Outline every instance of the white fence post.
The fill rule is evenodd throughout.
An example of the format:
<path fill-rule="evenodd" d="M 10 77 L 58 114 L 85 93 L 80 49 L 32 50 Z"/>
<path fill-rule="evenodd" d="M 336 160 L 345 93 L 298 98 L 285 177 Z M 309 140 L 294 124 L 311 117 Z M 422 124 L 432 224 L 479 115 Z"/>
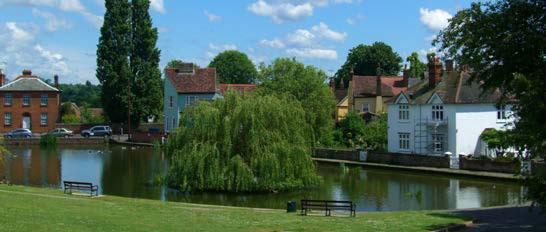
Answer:
<path fill-rule="evenodd" d="M 459 156 L 458 154 L 454 154 L 448 151 L 443 154 L 450 158 L 450 168 L 453 169 L 459 169 Z"/>

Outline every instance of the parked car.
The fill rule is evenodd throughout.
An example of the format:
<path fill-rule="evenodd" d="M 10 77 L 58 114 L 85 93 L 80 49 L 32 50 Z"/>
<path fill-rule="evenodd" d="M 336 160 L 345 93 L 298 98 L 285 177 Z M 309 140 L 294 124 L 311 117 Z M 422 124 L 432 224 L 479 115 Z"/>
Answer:
<path fill-rule="evenodd" d="M 63 137 L 67 138 L 73 136 L 73 131 L 69 130 L 65 128 L 57 128 L 47 132 L 46 136 L 47 135 L 57 137 Z"/>
<path fill-rule="evenodd" d="M 83 130 L 81 133 L 82 136 L 85 137 L 98 136 L 102 136 L 107 137 L 112 135 L 112 129 L 108 126 L 95 126 L 87 130 Z"/>
<path fill-rule="evenodd" d="M 29 129 L 19 128 L 4 134 L 4 137 L 7 138 L 30 138 L 32 137 L 32 133 Z"/>

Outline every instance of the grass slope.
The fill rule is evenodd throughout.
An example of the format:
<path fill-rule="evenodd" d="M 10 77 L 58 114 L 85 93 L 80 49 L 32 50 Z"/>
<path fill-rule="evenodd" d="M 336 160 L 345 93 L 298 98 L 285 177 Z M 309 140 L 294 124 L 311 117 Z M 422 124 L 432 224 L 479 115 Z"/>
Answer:
<path fill-rule="evenodd" d="M 466 219 L 462 216 L 446 213 L 430 211 L 418 211 L 375 213 L 359 213 L 356 218 L 343 217 L 301 216 L 294 213 L 288 214 L 281 210 L 255 209 L 181 203 L 107 196 L 95 198 L 65 195 L 60 190 L 15 186 L 0 185 L 0 231 L 424 231 L 438 228 L 451 223 L 459 223 Z"/>

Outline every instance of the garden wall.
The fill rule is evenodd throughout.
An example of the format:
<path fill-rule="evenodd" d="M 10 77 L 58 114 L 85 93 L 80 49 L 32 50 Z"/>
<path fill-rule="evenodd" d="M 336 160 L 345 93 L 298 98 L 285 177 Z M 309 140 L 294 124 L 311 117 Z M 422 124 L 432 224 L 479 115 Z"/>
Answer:
<path fill-rule="evenodd" d="M 57 144 L 101 144 L 108 143 L 106 142 L 108 141 L 101 137 L 97 138 L 57 138 Z M 3 139 L 4 146 L 5 145 L 20 145 L 24 146 L 29 145 L 39 145 L 40 143 L 40 139 L 38 138 L 12 138 L 10 139 Z"/>
<path fill-rule="evenodd" d="M 519 172 L 521 167 L 520 162 L 501 162 L 489 160 L 485 160 L 469 159 L 465 157 L 460 157 L 459 161 L 459 165 L 460 169 L 464 170 L 483 171 L 491 172 L 510 173 L 510 174 Z"/>
<path fill-rule="evenodd" d="M 387 164 L 409 166 L 422 166 L 427 167 L 446 168 L 450 168 L 449 157 L 447 156 L 438 156 L 424 155 L 410 154 L 396 153 L 374 152 L 370 152 L 367 158 L 367 162 Z"/>
<path fill-rule="evenodd" d="M 83 130 L 85 130 L 98 125 L 108 125 L 111 127 L 114 134 L 120 134 L 121 130 L 122 127 L 125 134 L 126 132 L 127 134 L 127 125 L 117 124 L 118 123 L 110 124 L 88 124 L 78 123 L 74 124 L 66 123 L 57 123 L 56 126 L 58 128 L 66 128 L 73 131 L 75 133 L 73 134 L 78 134 Z M 159 128 L 160 132 L 163 132 L 164 128 L 163 123 L 142 123 L 136 131 L 141 131 L 146 132 L 151 128 Z"/>
<path fill-rule="evenodd" d="M 166 136 L 162 133 L 154 133 L 138 132 L 134 132 L 133 134 L 132 132 L 131 142 L 146 143 L 152 143 L 156 141 L 160 142 L 161 144 L 162 137 Z"/>

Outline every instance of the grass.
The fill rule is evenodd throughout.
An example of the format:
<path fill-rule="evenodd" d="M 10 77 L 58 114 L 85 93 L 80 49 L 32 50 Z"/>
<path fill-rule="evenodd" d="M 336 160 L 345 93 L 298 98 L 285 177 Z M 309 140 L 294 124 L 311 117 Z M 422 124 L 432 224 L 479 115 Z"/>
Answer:
<path fill-rule="evenodd" d="M 35 188 L 22 186 L 12 186 L 0 185 L 0 227 L 2 231 L 423 231 L 437 229 L 451 223 L 460 223 L 468 218 L 459 215 L 435 211 L 419 211 L 372 213 L 358 213 L 355 218 L 347 217 L 302 216 L 295 213 L 288 214 L 283 210 L 255 209 L 192 204 L 106 196 L 92 198 L 80 196 L 66 195 L 60 190 Z"/>

